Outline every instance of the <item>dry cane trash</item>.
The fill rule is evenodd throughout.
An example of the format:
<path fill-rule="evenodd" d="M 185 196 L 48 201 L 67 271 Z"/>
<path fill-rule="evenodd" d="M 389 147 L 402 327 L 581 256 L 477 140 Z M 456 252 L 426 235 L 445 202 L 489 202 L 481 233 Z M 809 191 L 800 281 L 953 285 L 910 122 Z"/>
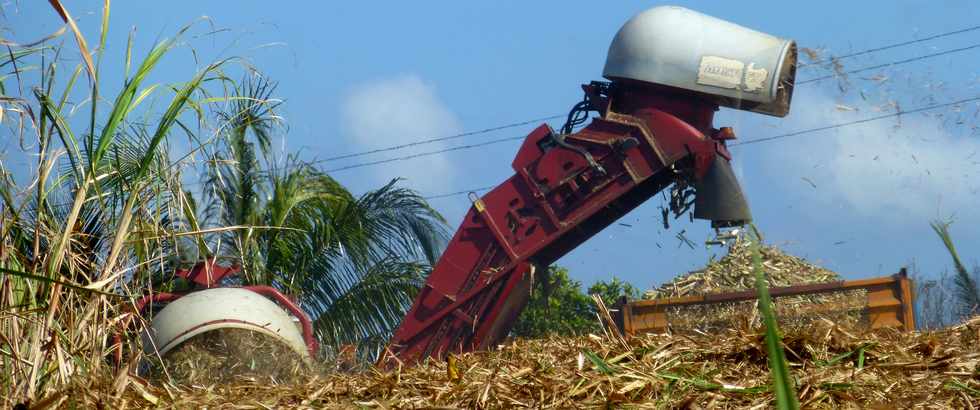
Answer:
<path fill-rule="evenodd" d="M 624 339 L 595 335 L 534 340 L 513 339 L 491 351 L 469 353 L 442 360 L 388 370 L 374 368 L 353 372 L 297 367 L 289 378 L 240 374 L 222 380 L 183 382 L 148 381 L 132 375 L 77 378 L 67 390 L 52 391 L 38 402 L 59 403 L 60 407 L 105 408 L 129 407 L 262 409 L 269 408 L 369 408 L 390 409 L 440 408 L 445 409 L 503 408 L 688 408 L 692 409 L 771 408 L 774 402 L 762 328 L 754 321 L 742 321 L 691 332 L 641 336 Z M 907 408 L 980 408 L 980 316 L 956 326 L 933 332 L 901 332 L 891 329 L 867 330 L 852 322 L 817 317 L 795 322 L 783 329 L 783 343 L 802 408 L 826 409 Z M 663 296 L 683 296 L 698 291 L 751 289 L 747 251 L 737 244 L 729 256 L 694 274 L 681 277 L 653 292 Z M 783 254 L 772 247 L 762 251 L 771 286 L 839 280 L 836 274 Z M 847 304 L 853 296 L 833 294 L 839 303 Z M 784 306 L 779 314 L 793 313 Z"/>
<path fill-rule="evenodd" d="M 120 395 L 115 395 L 113 377 L 78 379 L 71 389 L 48 393 L 66 406 L 89 408 L 151 407 L 164 408 L 385 408 L 592 408 L 608 406 L 618 408 L 769 408 L 774 404 L 761 329 L 729 330 L 713 335 L 650 335 L 629 339 L 628 347 L 600 336 L 511 341 L 494 351 L 464 354 L 453 359 L 451 369 L 445 360 L 388 371 L 372 369 L 355 373 L 337 372 L 302 376 L 289 383 L 278 383 L 265 379 L 244 378 L 224 383 L 205 383 L 188 385 L 152 384 L 131 376 Z M 872 332 L 850 329 L 820 319 L 806 329 L 792 329 L 784 333 L 784 345 L 803 408 L 978 408 L 980 402 L 980 316 L 970 321 L 938 332 L 902 333 L 886 329 Z"/>

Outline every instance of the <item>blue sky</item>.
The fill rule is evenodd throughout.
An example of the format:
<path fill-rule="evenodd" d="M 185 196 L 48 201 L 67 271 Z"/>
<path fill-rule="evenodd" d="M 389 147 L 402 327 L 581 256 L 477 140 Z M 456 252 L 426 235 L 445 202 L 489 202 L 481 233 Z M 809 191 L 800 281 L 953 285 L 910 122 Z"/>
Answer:
<path fill-rule="evenodd" d="M 318 159 L 564 113 L 582 97 L 579 84 L 600 79 L 607 48 L 615 32 L 631 15 L 661 2 L 391 2 L 119 2 L 113 2 L 106 65 L 120 74 L 126 35 L 135 26 L 137 54 L 145 53 L 154 42 L 202 16 L 186 46 L 164 61 L 153 81 L 175 81 L 219 56 L 240 56 L 277 81 L 289 130 L 282 146 L 309 159 Z M 948 256 L 928 225 L 930 219 L 954 218 L 952 232 L 965 260 L 971 265 L 980 258 L 980 213 L 977 209 L 980 163 L 977 103 L 959 107 L 780 140 L 734 148 L 736 170 L 746 190 L 758 225 L 770 242 L 852 278 L 889 274 L 913 262 L 921 273 L 933 274 L 949 267 Z M 972 26 L 980 19 L 980 3 L 969 0 L 876 2 L 832 1 L 791 3 L 783 1 L 678 1 L 674 3 L 837 55 Z M 733 126 L 740 138 L 764 137 L 834 123 L 980 95 L 980 48 L 853 76 L 845 88 L 833 80 L 798 86 L 790 116 L 780 119 L 724 109 L 715 124 Z M 667 232 L 661 228 L 657 200 L 652 200 L 622 220 L 632 226 L 613 225 L 559 262 L 586 284 L 615 275 L 644 288 L 703 265 L 713 251 L 681 245 L 675 236 L 681 230 L 697 244 L 710 235 L 708 223 L 679 221 Z M 509 166 L 519 140 L 416 159 L 337 172 L 333 175 L 358 193 L 398 176 L 427 196 L 496 184 L 511 174 Z M 17 2 L 4 5 L 6 37 L 25 43 L 58 29 L 58 17 L 46 4 Z M 843 61 L 848 70 L 980 43 L 980 30 Z M 402 150 L 323 164 L 326 169 L 524 134 L 535 126 L 531 125 Z M 65 1 L 93 42 L 102 2 Z M 462 195 L 432 200 L 454 228 L 470 203 Z M 23 160 L 8 135 L 2 146 L 5 161 Z M 800 69 L 799 80 L 827 74 L 823 69 Z"/>

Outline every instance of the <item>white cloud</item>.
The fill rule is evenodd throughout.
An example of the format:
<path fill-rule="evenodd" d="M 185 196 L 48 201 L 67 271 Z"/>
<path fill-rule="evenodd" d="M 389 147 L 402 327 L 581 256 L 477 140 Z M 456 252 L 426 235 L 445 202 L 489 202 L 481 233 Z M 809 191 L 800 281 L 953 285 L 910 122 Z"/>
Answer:
<path fill-rule="evenodd" d="M 433 137 L 440 137 L 460 132 L 459 120 L 438 97 L 433 86 L 415 75 L 402 75 L 355 86 L 346 97 L 342 107 L 342 118 L 347 151 L 352 152 L 362 151 L 408 143 Z M 451 186 L 455 168 L 448 153 L 366 167 L 343 172 L 362 174 L 369 177 L 375 188 L 397 177 L 405 178 L 404 185 L 420 191 L 424 194 L 437 194 L 445 192 Z M 352 163 L 372 161 L 438 150 L 450 146 L 445 141 L 357 158 Z"/>
<path fill-rule="evenodd" d="M 978 191 L 980 184 L 980 141 L 975 137 L 954 134 L 938 117 L 918 113 L 901 115 L 901 120 L 888 119 L 816 133 L 797 136 L 775 143 L 767 143 L 753 159 L 760 161 L 770 176 L 769 180 L 814 198 L 812 206 L 848 206 L 864 217 L 887 219 L 891 222 L 909 221 L 919 225 L 924 220 L 950 216 L 955 213 L 958 218 L 976 219 L 974 208 L 980 198 Z M 798 130 L 851 121 L 882 114 L 869 105 L 857 107 L 857 111 L 842 111 L 833 98 L 825 94 L 809 93 L 798 95 L 794 102 L 793 112 L 784 123 L 785 130 Z M 815 190 L 803 177 L 818 185 Z"/>

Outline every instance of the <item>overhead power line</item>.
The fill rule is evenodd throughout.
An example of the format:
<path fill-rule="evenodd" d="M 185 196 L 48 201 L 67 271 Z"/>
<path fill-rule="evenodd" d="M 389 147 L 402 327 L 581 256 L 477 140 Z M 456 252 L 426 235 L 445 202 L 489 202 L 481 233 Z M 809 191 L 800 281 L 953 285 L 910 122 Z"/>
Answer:
<path fill-rule="evenodd" d="M 901 42 L 863 50 L 852 53 L 839 56 L 833 56 L 829 58 L 816 60 L 811 62 L 804 62 L 797 65 L 801 68 L 813 65 L 818 65 L 834 61 L 837 61 L 857 56 L 869 54 L 886 50 L 924 42 L 960 34 L 973 31 L 980 30 L 980 25 L 938 34 L 918 39 Z"/>
<path fill-rule="evenodd" d="M 846 122 L 797 131 L 784 134 L 741 141 L 737 141 L 729 145 L 733 147 L 758 143 L 786 138 L 805 134 L 834 129 L 886 119 L 908 114 L 912 114 L 961 104 L 974 101 L 980 101 L 980 96 L 951 102 L 930 105 L 908 110 L 903 110 L 887 114 Z"/>
<path fill-rule="evenodd" d="M 481 143 L 465 145 L 380 160 L 358 163 L 326 170 L 326 172 L 336 172 L 365 167 L 378 165 L 430 156 L 448 152 L 463 150 L 512 141 L 524 139 L 524 136 L 513 136 L 486 141 Z M 980 43 L 969 46 L 910 58 L 833 74 L 800 81 L 797 85 L 813 83 L 832 78 L 837 78 L 842 75 L 846 75 L 899 65 L 941 56 L 980 48 Z M 487 129 L 489 130 L 513 127 L 534 123 L 542 119 L 536 119 Z M 400 149 L 396 146 L 357 154 L 350 154 L 346 157 L 365 155 L 370 153 Z M 439 139 L 421 140 L 411 145 L 420 145 L 438 140 L 444 140 L 448 138 L 457 138 L 463 134 L 458 134 L 457 136 L 443 137 Z M 552 119 L 565 116 L 556 114 L 555 116 L 544 117 L 544 119 Z M 475 131 L 464 134 L 470 135 L 486 132 L 487 131 Z M 315 163 L 327 161 L 331 159 L 310 162 Z"/>
<path fill-rule="evenodd" d="M 739 141 L 729 144 L 730 147 L 754 144 L 792 137 L 807 134 L 835 129 L 896 117 L 907 114 L 911 114 L 943 108 L 980 100 L 980 96 L 939 104 L 934 104 L 913 109 L 907 110 L 851 121 L 812 128 L 766 137 Z M 428 200 L 444 198 L 491 189 L 495 186 L 486 186 L 477 188 L 442 194 L 423 197 Z"/>
<path fill-rule="evenodd" d="M 512 128 L 548 120 L 563 118 L 567 114 L 557 114 L 535 119 L 508 124 L 441 137 L 422 139 L 413 142 L 335 156 L 313 161 L 313 163 L 323 163 L 359 157 L 377 153 L 392 151 L 470 136 L 483 134 L 504 129 Z M 980 30 L 980 25 L 942 33 L 918 39 L 889 44 L 852 53 L 807 63 L 800 63 L 797 65 L 801 68 L 873 53 L 952 36 L 973 31 Z M 912 59 L 858 69 L 842 74 L 848 74 L 907 63 L 913 61 L 964 51 L 977 46 L 972 46 L 966 48 L 946 51 L 929 55 L 916 57 Z M 835 75 L 829 75 L 799 82 L 797 84 L 816 82 L 835 77 Z"/>
<path fill-rule="evenodd" d="M 367 151 L 352 153 L 320 159 L 313 162 L 322 163 L 345 159 L 353 158 L 377 153 L 398 150 L 411 147 L 460 138 L 468 136 L 477 135 L 505 129 L 517 127 L 534 123 L 565 117 L 565 115 L 553 115 L 544 117 L 519 122 L 477 130 L 441 137 L 427 139 L 423 139 L 409 143 L 380 148 Z"/>
<path fill-rule="evenodd" d="M 980 44 L 974 44 L 969 46 L 939 52 L 910 58 L 872 66 L 846 71 L 842 73 L 837 73 L 804 80 L 796 83 L 798 85 L 807 84 L 833 78 L 837 78 L 842 75 L 846 75 L 878 69 L 890 67 L 941 56 L 970 50 L 980 48 Z"/>
<path fill-rule="evenodd" d="M 422 197 L 427 200 L 437 199 L 455 196 L 465 194 L 472 192 L 478 192 L 487 190 L 491 189 L 495 187 L 495 185 L 491 185 L 482 187 L 475 188 L 454 192 L 436 195 Z"/>
<path fill-rule="evenodd" d="M 335 172 L 376 165 L 424 157 L 454 151 L 475 148 L 505 142 L 525 139 L 527 136 L 521 135 L 496 139 L 474 144 L 458 146 L 439 150 L 420 153 L 387 159 L 361 163 L 354 164 L 326 170 L 327 173 Z"/>

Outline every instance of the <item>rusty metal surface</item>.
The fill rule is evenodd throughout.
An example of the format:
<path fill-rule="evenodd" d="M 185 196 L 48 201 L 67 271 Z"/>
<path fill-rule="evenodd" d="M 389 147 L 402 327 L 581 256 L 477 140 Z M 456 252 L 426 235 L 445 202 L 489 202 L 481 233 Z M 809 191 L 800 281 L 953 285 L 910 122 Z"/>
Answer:
<path fill-rule="evenodd" d="M 863 308 L 867 314 L 869 327 L 873 329 L 889 327 L 896 327 L 908 332 L 915 329 L 911 281 L 904 268 L 898 273 L 890 276 L 856 280 L 770 288 L 770 294 L 778 305 L 781 297 L 815 295 L 864 289 L 867 293 Z M 667 309 L 685 306 L 720 304 L 749 301 L 757 299 L 756 290 L 744 291 L 628 302 L 624 300 L 620 302 L 614 319 L 624 333 L 631 334 L 665 332 L 671 324 L 667 314 Z"/>

